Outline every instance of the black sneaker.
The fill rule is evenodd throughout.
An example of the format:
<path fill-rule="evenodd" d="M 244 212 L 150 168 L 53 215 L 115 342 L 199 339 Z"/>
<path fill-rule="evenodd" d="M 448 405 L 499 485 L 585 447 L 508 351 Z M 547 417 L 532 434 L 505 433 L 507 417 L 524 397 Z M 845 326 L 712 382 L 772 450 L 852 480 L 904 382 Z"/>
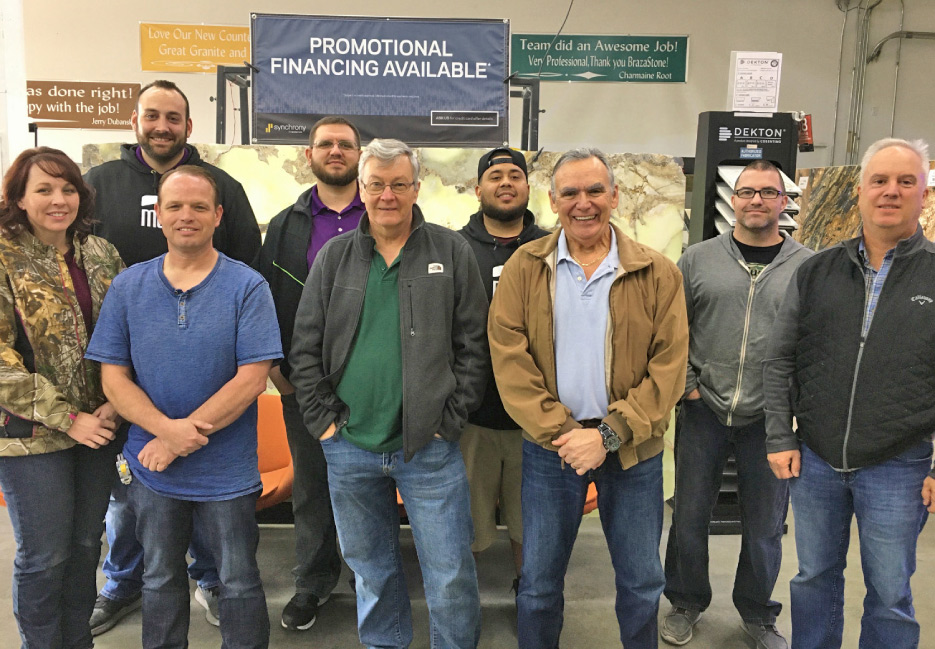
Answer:
<path fill-rule="evenodd" d="M 142 604 L 141 591 L 128 598 L 115 600 L 99 594 L 96 600 L 91 617 L 89 621 L 92 636 L 97 636 L 113 628 L 117 622 L 130 613 L 140 608 Z"/>
<path fill-rule="evenodd" d="M 296 631 L 303 631 L 312 627 L 316 620 L 319 607 L 328 601 L 328 596 L 321 599 L 310 593 L 296 593 L 283 610 L 281 621 L 282 626 L 286 629 Z"/>

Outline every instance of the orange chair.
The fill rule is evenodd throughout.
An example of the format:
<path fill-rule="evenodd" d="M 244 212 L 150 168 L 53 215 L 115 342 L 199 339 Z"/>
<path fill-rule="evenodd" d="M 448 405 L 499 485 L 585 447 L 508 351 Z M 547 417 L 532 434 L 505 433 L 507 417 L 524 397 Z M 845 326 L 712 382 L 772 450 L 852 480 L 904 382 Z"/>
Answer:
<path fill-rule="evenodd" d="M 583 510 L 583 514 L 586 515 L 597 509 L 597 491 L 594 483 L 593 482 L 589 485 Z"/>
<path fill-rule="evenodd" d="M 263 488 L 255 509 L 259 511 L 285 501 L 291 497 L 294 477 L 292 459 L 288 443 L 279 395 L 261 394 L 258 399 L 258 458 Z"/>

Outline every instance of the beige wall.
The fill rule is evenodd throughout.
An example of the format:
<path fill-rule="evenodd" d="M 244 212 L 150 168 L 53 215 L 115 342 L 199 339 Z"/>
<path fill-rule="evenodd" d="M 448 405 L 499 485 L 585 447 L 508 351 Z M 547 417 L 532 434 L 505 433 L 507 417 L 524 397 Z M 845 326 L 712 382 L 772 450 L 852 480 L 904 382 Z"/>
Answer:
<path fill-rule="evenodd" d="M 614 152 L 654 152 L 679 156 L 694 155 L 698 112 L 725 108 L 730 50 L 781 51 L 784 56 L 780 108 L 787 111 L 802 110 L 813 113 L 817 152 L 799 155 L 799 167 L 829 165 L 844 14 L 829 0 L 577 0 L 565 28 L 565 33 L 690 35 L 687 84 L 543 83 L 540 145 L 554 151 L 589 143 Z M 360 0 L 342 5 L 311 0 L 227 0 L 171 0 L 150 4 L 129 3 L 124 0 L 23 0 L 27 78 L 147 82 L 163 76 L 176 81 L 191 98 L 194 123 L 193 142 L 213 142 L 215 133 L 214 75 L 142 73 L 139 69 L 139 21 L 249 25 L 249 12 L 324 14 L 347 12 L 362 15 L 510 18 L 512 32 L 554 32 L 568 9 L 566 0 L 482 0 L 454 3 Z M 910 41 L 903 43 L 896 134 L 935 140 L 935 121 L 931 117 L 935 99 L 935 84 L 930 83 L 935 41 Z M 868 67 L 863 146 L 889 132 L 896 45 L 889 43 L 881 60 Z M 78 160 L 82 143 L 129 140 L 129 132 L 44 130 L 39 143 L 63 147 Z M 841 79 L 837 163 L 841 164 L 847 120 L 856 11 L 851 12 L 844 39 L 845 69 Z M 906 0 L 906 30 L 935 30 L 935 16 L 931 0 Z M 899 27 L 898 0 L 884 0 L 874 14 L 871 44 Z M 517 145 L 520 137 L 520 102 L 511 105 L 511 140 Z M 229 140 L 237 135 L 229 121 Z"/>

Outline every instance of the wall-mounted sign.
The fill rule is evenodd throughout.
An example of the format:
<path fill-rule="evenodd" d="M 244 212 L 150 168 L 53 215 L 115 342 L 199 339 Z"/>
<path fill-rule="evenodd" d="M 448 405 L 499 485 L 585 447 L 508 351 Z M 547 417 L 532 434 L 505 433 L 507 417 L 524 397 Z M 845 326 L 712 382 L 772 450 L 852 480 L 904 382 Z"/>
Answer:
<path fill-rule="evenodd" d="M 131 128 L 130 121 L 131 114 L 135 107 L 135 98 L 142 84 L 136 83 L 86 82 L 76 81 L 45 81 L 27 80 L 28 116 L 42 128 L 125 130 Z"/>
<path fill-rule="evenodd" d="M 538 77 L 543 81 L 661 82 L 666 83 L 685 82 L 687 74 L 688 36 L 638 36 L 562 35 L 553 42 L 554 34 L 512 34 L 511 71 L 521 77 L 532 78 Z"/>
<path fill-rule="evenodd" d="M 236 26 L 140 23 L 141 69 L 145 71 L 174 72 L 193 72 L 198 73 L 215 72 L 218 65 L 242 66 L 249 58 L 249 28 Z"/>
<path fill-rule="evenodd" d="M 732 51 L 731 56 L 728 96 L 728 106 L 730 110 L 744 112 L 778 112 L 782 54 L 777 52 L 750 52 Z"/>
<path fill-rule="evenodd" d="M 324 115 L 346 115 L 358 127 L 365 142 L 375 137 L 396 137 L 413 146 L 499 146 L 508 141 L 508 84 L 503 83 L 508 69 L 509 22 L 502 20 L 409 19 L 253 14 L 252 23 L 253 64 L 259 71 L 253 74 L 254 142 L 285 144 L 307 144 L 309 128 Z"/>

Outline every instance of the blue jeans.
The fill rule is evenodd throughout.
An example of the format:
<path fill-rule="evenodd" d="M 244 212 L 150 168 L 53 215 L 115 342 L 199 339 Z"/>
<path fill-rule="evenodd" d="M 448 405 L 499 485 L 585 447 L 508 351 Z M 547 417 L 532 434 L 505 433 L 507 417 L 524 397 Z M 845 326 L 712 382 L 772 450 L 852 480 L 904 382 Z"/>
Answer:
<path fill-rule="evenodd" d="M 143 548 L 136 536 L 137 517 L 129 505 L 128 487 L 116 477 L 113 482 L 110 502 L 105 516 L 108 551 L 101 570 L 108 579 L 99 594 L 113 600 L 127 599 L 139 593 L 143 584 Z M 193 560 L 188 569 L 189 576 L 198 582 L 199 586 L 206 589 L 216 587 L 220 582 L 214 559 L 202 538 L 201 525 L 196 521 L 189 550 Z"/>
<path fill-rule="evenodd" d="M 59 452 L 19 457 L 0 457 L 0 484 L 6 501 L 16 543 L 12 592 L 13 608 L 24 649 L 88 649 L 93 643 L 88 622 L 93 609 L 96 591 L 95 576 L 100 555 L 104 513 L 115 470 L 113 463 L 121 443 L 113 441 L 105 447 L 95 450 L 80 445 Z"/>
<path fill-rule="evenodd" d="M 589 484 L 593 481 L 597 487 L 599 513 L 614 568 L 617 594 L 615 608 L 622 643 L 628 649 L 657 648 L 657 618 L 659 599 L 664 587 L 664 576 L 659 554 L 663 515 L 662 454 L 623 470 L 616 454 L 610 454 L 600 468 L 580 476 L 555 453 L 524 439 L 522 464 L 523 566 L 517 599 L 519 649 L 556 649 L 563 624 L 564 579 L 580 523 Z"/>
<path fill-rule="evenodd" d="M 137 515 L 137 535 L 144 548 L 144 563 L 142 644 L 144 648 L 181 649 L 188 647 L 190 596 L 184 555 L 190 543 L 194 522 L 197 517 L 210 552 L 216 558 L 220 578 L 219 607 L 220 629 L 223 649 L 268 648 L 270 628 L 265 598 L 256 559 L 259 533 L 255 518 L 255 507 L 259 492 L 221 501 L 189 501 L 165 497 L 150 490 L 137 479 L 129 487 L 130 503 Z"/>
<path fill-rule="evenodd" d="M 283 414 L 290 451 L 293 459 L 294 475 L 292 499 L 296 553 L 296 565 L 293 571 L 296 593 L 310 593 L 321 599 L 328 597 L 337 584 L 342 568 L 337 541 L 337 536 L 329 491 L 327 466 L 319 441 L 311 435 L 305 425 L 295 395 L 281 396 Z"/>
<path fill-rule="evenodd" d="M 852 518 L 856 516 L 864 581 L 867 587 L 859 644 L 860 649 L 908 649 L 918 647 L 920 631 L 912 603 L 910 579 L 915 570 L 917 539 L 928 516 L 919 494 L 931 464 L 932 442 L 926 441 L 885 462 L 848 472 L 836 471 L 807 447 L 802 445 L 802 464 L 799 478 L 790 481 L 799 571 L 790 583 L 793 649 L 827 649 L 841 647 L 844 616 L 844 574 Z"/>
<path fill-rule="evenodd" d="M 680 415 L 681 423 L 675 446 L 676 473 L 675 502 L 665 559 L 666 587 L 664 594 L 674 606 L 702 612 L 709 606 L 712 596 L 708 570 L 709 523 L 716 503 L 726 463 L 732 452 L 736 460 L 741 518 L 742 540 L 733 589 L 733 602 L 744 621 L 761 625 L 773 625 L 783 606 L 771 598 L 782 560 L 782 532 L 788 508 L 788 482 L 774 477 L 767 460 L 765 427 L 763 419 L 742 427 L 725 427 L 702 399 L 683 400 Z"/>
<path fill-rule="evenodd" d="M 331 496 L 340 544 L 345 560 L 356 575 L 356 586 L 359 638 L 364 646 L 382 649 L 408 647 L 412 641 L 411 611 L 399 545 L 399 517 L 395 489 L 399 490 L 406 507 L 421 568 L 430 620 L 430 646 L 434 649 L 471 649 L 477 647 L 480 631 L 480 606 L 474 560 L 470 550 L 473 535 L 466 472 L 458 443 L 435 438 L 408 462 L 403 462 L 403 452 L 375 453 L 361 450 L 337 434 L 321 443 L 327 460 Z"/>

